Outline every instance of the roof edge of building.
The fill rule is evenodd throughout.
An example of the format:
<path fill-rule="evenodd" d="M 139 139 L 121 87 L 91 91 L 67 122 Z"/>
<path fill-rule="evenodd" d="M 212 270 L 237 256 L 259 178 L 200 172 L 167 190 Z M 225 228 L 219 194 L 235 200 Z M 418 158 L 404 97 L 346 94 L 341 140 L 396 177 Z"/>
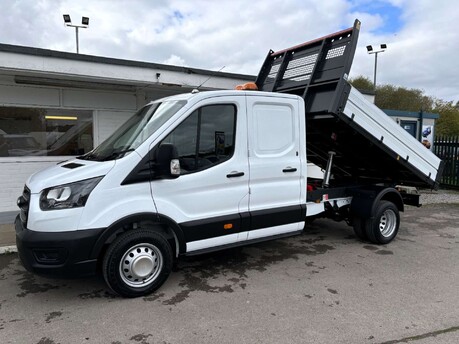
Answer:
<path fill-rule="evenodd" d="M 213 71 L 197 68 L 162 64 L 150 62 L 129 60 L 109 57 L 73 53 L 33 47 L 0 43 L 0 52 L 6 52 L 46 57 L 52 57 L 79 61 L 92 62 L 116 65 L 147 68 L 150 68 L 180 72 L 188 74 L 197 74 L 230 78 L 236 78 L 250 80 L 255 80 L 256 76 L 252 75 L 234 73 Z"/>
<path fill-rule="evenodd" d="M 399 117 L 406 117 L 421 118 L 420 112 L 412 111 L 399 110 L 387 109 L 382 109 L 382 111 L 386 113 L 388 116 Z M 437 119 L 441 116 L 439 114 L 427 112 L 423 112 L 422 117 L 424 118 L 433 119 Z"/>

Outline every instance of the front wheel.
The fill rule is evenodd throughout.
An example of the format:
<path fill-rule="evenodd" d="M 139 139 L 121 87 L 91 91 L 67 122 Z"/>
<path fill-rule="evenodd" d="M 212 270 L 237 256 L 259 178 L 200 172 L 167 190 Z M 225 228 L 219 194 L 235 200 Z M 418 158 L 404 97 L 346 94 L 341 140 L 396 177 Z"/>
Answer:
<path fill-rule="evenodd" d="M 160 234 L 149 230 L 135 230 L 124 233 L 113 242 L 109 247 L 105 255 L 102 268 L 105 281 L 114 292 L 125 297 L 137 297 L 147 295 L 158 289 L 166 280 L 171 272 L 173 259 L 172 251 L 170 246 L 166 239 Z"/>
<path fill-rule="evenodd" d="M 365 227 L 365 232 L 369 241 L 376 244 L 386 244 L 390 242 L 395 238 L 397 234 L 399 229 L 400 219 L 398 208 L 392 202 L 386 201 L 380 201 L 376 209 L 374 218 L 366 220 Z"/>

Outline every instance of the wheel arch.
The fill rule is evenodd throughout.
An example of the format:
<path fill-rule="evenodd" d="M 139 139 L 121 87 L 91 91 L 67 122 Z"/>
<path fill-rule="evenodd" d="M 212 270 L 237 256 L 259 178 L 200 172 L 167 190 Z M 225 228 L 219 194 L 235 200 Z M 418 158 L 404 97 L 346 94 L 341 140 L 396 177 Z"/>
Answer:
<path fill-rule="evenodd" d="M 372 215 L 374 215 L 375 210 L 377 202 L 385 200 L 386 201 L 392 202 L 397 207 L 400 212 L 404 212 L 404 205 L 402 197 L 398 191 L 396 189 L 392 188 L 387 188 L 382 191 L 378 196 L 378 197 L 373 204 Z"/>
<path fill-rule="evenodd" d="M 140 213 L 129 215 L 118 220 L 105 229 L 99 237 L 94 246 L 91 253 L 91 258 L 100 258 L 108 246 L 110 244 L 121 234 L 130 230 L 134 230 L 138 228 L 151 229 L 158 232 L 163 233 L 168 240 L 173 240 L 175 247 L 175 255 L 177 256 L 186 251 L 186 246 L 185 237 L 179 225 L 169 217 L 155 213 Z"/>
<path fill-rule="evenodd" d="M 358 189 L 353 192 L 350 210 L 353 215 L 366 219 L 374 216 L 376 211 L 377 206 L 380 201 L 387 201 L 392 202 L 396 206 L 399 211 L 404 211 L 404 205 L 402 197 L 398 191 L 394 188 L 390 187 L 374 187 L 366 189 Z"/>

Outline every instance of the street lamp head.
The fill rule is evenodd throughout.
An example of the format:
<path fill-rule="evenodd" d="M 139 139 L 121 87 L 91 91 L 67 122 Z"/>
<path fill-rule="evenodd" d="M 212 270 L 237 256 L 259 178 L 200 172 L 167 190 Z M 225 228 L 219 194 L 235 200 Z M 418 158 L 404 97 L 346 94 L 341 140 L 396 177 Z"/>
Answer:
<path fill-rule="evenodd" d="M 367 52 L 370 54 L 377 54 L 381 52 L 384 52 L 387 48 L 387 44 L 380 44 L 378 48 L 378 46 L 374 47 L 371 45 L 366 46 Z"/>
<path fill-rule="evenodd" d="M 63 15 L 64 21 L 65 24 L 69 24 L 71 23 L 71 19 L 69 14 L 65 14 Z"/>
<path fill-rule="evenodd" d="M 379 53 L 384 52 L 387 48 L 387 44 L 380 44 L 379 47 L 380 48 L 376 47 L 377 50 L 374 50 L 373 46 L 371 45 L 366 46 L 366 47 L 368 54 L 374 54 L 375 58 L 374 75 L 374 81 L 373 86 L 375 91 L 376 89 L 376 82 L 377 64 L 377 58 Z"/>
<path fill-rule="evenodd" d="M 79 45 L 78 32 L 80 28 L 88 28 L 89 24 L 89 17 L 82 17 L 82 25 L 78 25 L 74 24 L 71 23 L 71 19 L 69 14 L 64 14 L 63 16 L 65 25 L 68 27 L 72 27 L 75 28 L 76 40 L 76 49 L 77 55 L 79 52 Z"/>

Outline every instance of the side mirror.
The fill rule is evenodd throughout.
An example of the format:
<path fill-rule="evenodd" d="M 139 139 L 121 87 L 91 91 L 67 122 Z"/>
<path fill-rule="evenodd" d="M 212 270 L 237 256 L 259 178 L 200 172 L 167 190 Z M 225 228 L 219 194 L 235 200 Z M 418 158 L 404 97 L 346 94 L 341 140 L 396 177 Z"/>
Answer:
<path fill-rule="evenodd" d="M 180 165 L 177 150 L 174 144 L 164 143 L 157 148 L 155 158 L 156 162 L 155 167 L 155 171 L 156 177 L 168 179 L 176 178 L 180 176 Z"/>

